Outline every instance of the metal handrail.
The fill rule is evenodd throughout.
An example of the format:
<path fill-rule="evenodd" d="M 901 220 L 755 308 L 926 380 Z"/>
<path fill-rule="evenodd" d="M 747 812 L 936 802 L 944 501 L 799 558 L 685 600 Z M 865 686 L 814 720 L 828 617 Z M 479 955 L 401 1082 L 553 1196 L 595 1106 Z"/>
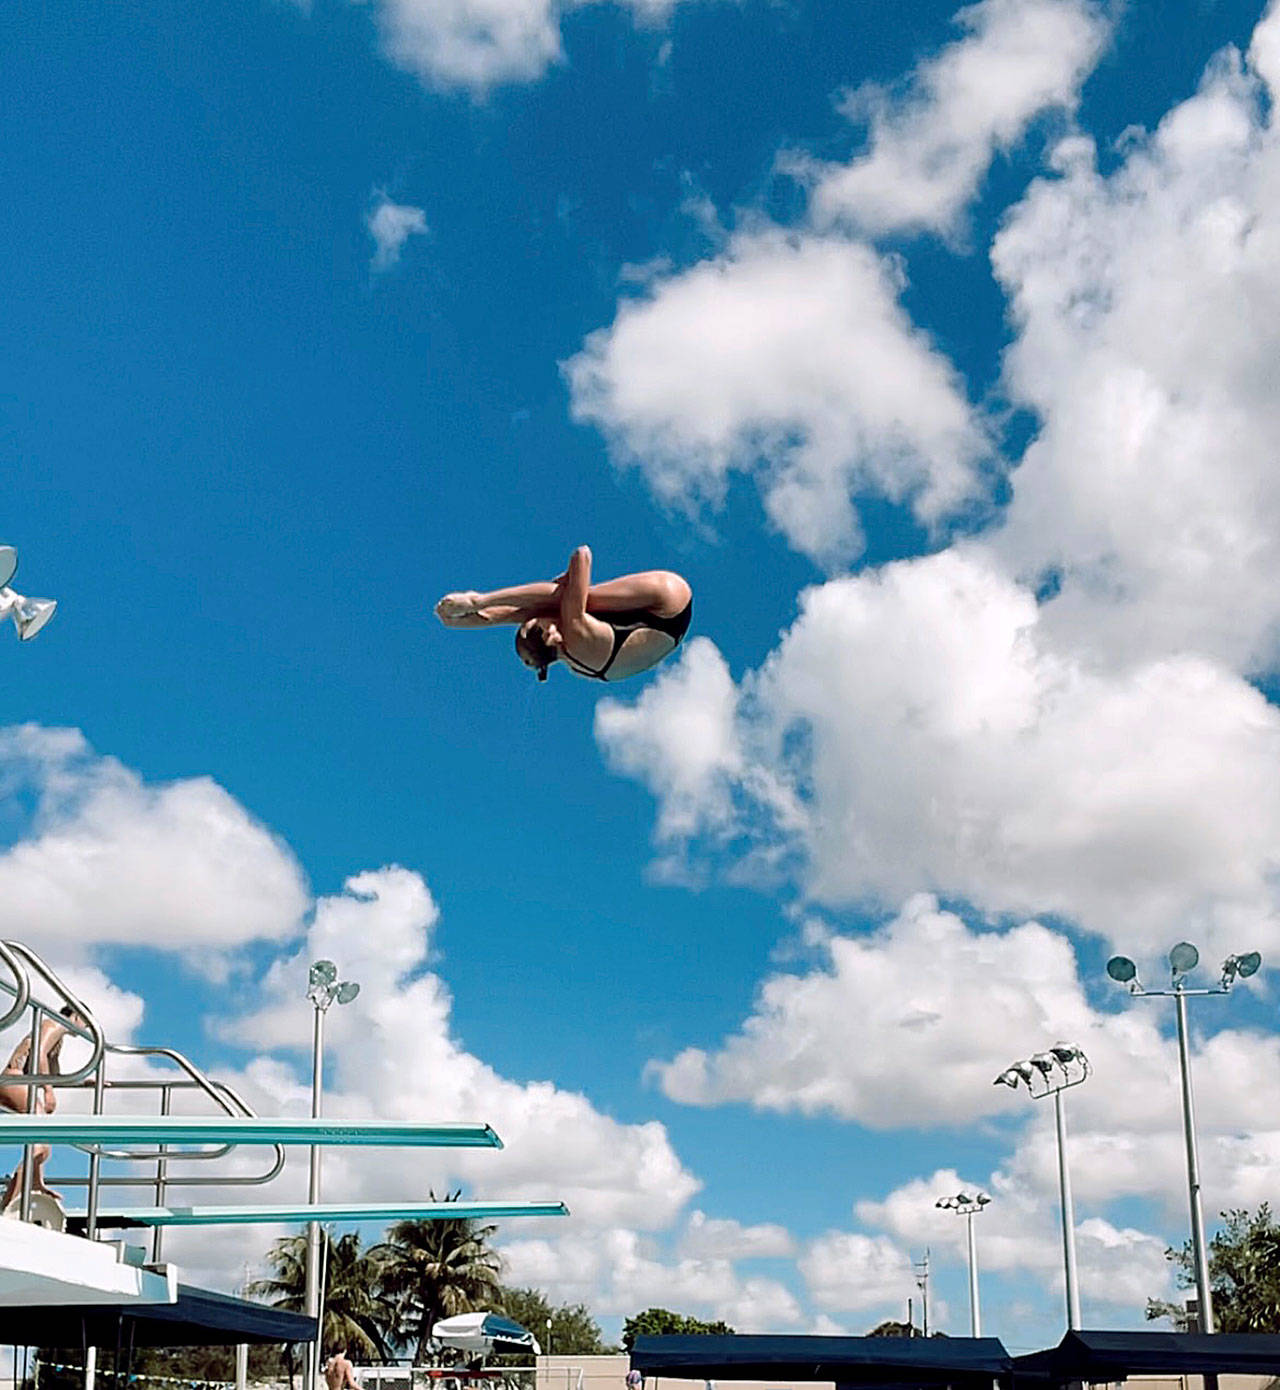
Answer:
<path fill-rule="evenodd" d="M 11 939 L 1 943 L 7 950 L 9 962 L 16 956 L 24 958 L 27 965 L 43 978 L 46 984 L 82 1017 L 87 1021 L 83 1028 L 64 1016 L 58 1015 L 60 1027 L 91 1042 L 93 1046 L 89 1061 L 73 1072 L 48 1074 L 31 1071 L 25 1071 L 6 1084 L 31 1088 L 46 1086 L 63 1087 L 76 1085 L 92 1076 L 100 1064 L 106 1044 L 105 1036 L 91 1011 L 77 996 L 73 994 L 40 957 L 23 943 Z M 23 971 L 16 989 L 0 979 L 0 989 L 17 995 L 21 992 L 24 982 L 29 1001 L 30 984 Z M 49 1007 L 37 1001 L 32 1004 L 39 1014 L 53 1014 Z"/>
<path fill-rule="evenodd" d="M 254 1117 L 254 1111 L 229 1084 L 212 1080 L 183 1054 L 169 1047 L 109 1043 L 91 1010 L 62 981 L 40 956 L 22 942 L 0 939 L 0 960 L 13 974 L 14 984 L 0 978 L 0 992 L 11 995 L 14 1003 L 0 1018 L 0 1030 L 12 1023 L 30 1007 L 33 1011 L 28 1067 L 39 1065 L 39 1043 L 44 1018 L 56 1016 L 50 1006 L 31 998 L 31 971 L 37 974 L 53 992 L 86 1021 L 83 1027 L 58 1013 L 58 1026 L 92 1043 L 89 1061 L 72 1072 L 47 1074 L 31 1070 L 11 1074 L 6 1084 L 27 1089 L 27 1113 L 34 1112 L 37 1090 L 44 1087 L 93 1089 L 93 1114 L 102 1114 L 105 1088 L 161 1091 L 163 1113 L 168 1114 L 172 1091 L 179 1089 L 199 1090 L 226 1115 Z M 54 1179 L 63 1185 L 89 1188 L 89 1236 L 95 1235 L 99 1188 L 153 1186 L 160 1205 L 169 1186 L 240 1186 L 269 1184 L 284 1168 L 285 1146 L 273 1142 L 274 1161 L 265 1173 L 209 1177 L 168 1174 L 168 1163 L 221 1159 L 238 1146 L 223 1142 L 202 1150 L 173 1152 L 166 1145 L 153 1150 L 112 1149 L 97 1144 L 74 1145 L 89 1156 L 89 1176 Z M 109 1082 L 106 1078 L 106 1053 L 122 1056 L 163 1058 L 186 1074 L 180 1079 L 135 1078 Z M 155 1162 L 155 1177 L 103 1177 L 99 1169 L 103 1159 L 124 1162 Z M 32 1144 L 24 1145 L 20 1215 L 29 1219 L 32 1181 Z M 160 1258 L 160 1230 L 156 1231 L 152 1257 Z"/>
<path fill-rule="evenodd" d="M 0 1032 L 19 1018 L 28 1006 L 30 998 L 30 982 L 27 974 L 6 943 L 0 941 L 0 960 L 6 964 L 13 973 L 15 980 L 15 986 L 1 985 L 4 989 L 14 995 L 14 1005 L 0 1017 Z"/>

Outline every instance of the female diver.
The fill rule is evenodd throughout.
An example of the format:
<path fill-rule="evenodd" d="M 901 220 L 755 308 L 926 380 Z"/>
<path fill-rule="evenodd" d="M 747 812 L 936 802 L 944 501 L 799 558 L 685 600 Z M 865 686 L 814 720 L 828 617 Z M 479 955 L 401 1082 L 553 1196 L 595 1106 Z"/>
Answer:
<path fill-rule="evenodd" d="M 555 579 L 484 593 L 469 591 L 446 594 L 436 605 L 436 614 L 447 627 L 477 628 L 503 624 L 517 625 L 516 650 L 521 661 L 545 681 L 550 664 L 561 661 L 582 678 L 613 682 L 647 671 L 673 652 L 688 631 L 692 615 L 692 591 L 686 580 L 671 571 L 656 570 L 628 575 L 591 585 L 591 552 L 585 544 L 575 549 L 565 573 Z"/>

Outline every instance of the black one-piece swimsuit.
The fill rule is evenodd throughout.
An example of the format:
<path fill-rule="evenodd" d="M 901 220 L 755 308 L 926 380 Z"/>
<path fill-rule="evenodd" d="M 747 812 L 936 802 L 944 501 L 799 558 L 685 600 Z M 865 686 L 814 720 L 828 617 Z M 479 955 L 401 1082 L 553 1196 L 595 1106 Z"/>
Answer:
<path fill-rule="evenodd" d="M 577 660 L 562 646 L 561 651 L 563 657 L 573 670 L 586 677 L 604 681 L 627 639 L 634 631 L 653 630 L 670 636 L 677 647 L 688 631 L 692 618 L 692 598 L 689 602 L 678 614 L 671 617 L 661 617 L 645 609 L 638 609 L 596 613 L 591 615 L 608 624 L 613 630 L 613 645 L 609 657 L 600 669 L 592 668 Z"/>

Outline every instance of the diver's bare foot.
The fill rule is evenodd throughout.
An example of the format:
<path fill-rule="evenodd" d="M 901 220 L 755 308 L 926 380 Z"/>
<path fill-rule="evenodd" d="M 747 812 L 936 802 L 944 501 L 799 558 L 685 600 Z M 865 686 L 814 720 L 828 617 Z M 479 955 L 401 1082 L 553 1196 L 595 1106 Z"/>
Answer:
<path fill-rule="evenodd" d="M 439 600 L 435 608 L 436 615 L 444 622 L 472 615 L 478 611 L 478 601 L 482 595 L 475 591 L 465 591 L 447 594 Z"/>

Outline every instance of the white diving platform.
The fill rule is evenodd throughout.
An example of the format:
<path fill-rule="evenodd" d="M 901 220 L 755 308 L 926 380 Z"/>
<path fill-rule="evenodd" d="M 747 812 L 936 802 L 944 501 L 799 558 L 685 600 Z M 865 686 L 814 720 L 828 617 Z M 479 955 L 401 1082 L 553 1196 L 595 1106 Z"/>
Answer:
<path fill-rule="evenodd" d="M 177 1279 L 174 1267 L 145 1268 L 123 1262 L 117 1245 L 58 1232 L 12 1218 L 0 1217 L 0 1307 L 56 1307 L 173 1304 L 177 1297 Z"/>

